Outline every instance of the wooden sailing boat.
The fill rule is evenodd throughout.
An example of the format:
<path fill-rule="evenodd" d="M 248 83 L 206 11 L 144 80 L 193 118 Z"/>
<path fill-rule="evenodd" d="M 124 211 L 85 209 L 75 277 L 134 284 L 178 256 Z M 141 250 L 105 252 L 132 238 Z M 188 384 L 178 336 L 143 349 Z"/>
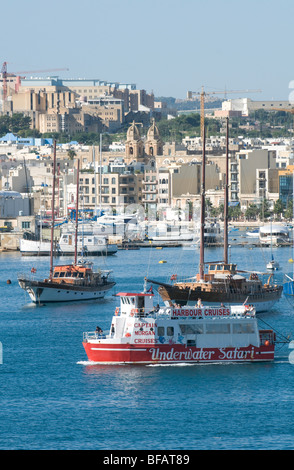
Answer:
<path fill-rule="evenodd" d="M 280 298 L 284 287 L 271 284 L 272 273 L 269 277 L 268 280 L 264 285 L 257 272 L 251 272 L 249 278 L 244 276 L 245 271 L 237 270 L 237 265 L 228 261 L 228 162 L 229 122 L 227 117 L 226 161 L 226 178 L 224 192 L 224 259 L 220 262 L 213 262 L 205 263 L 204 256 L 205 200 L 205 128 L 203 132 L 202 175 L 201 204 L 200 252 L 199 267 L 199 272 L 193 280 L 178 282 L 176 274 L 172 276 L 173 284 L 163 283 L 155 280 L 147 279 L 147 281 L 159 286 L 158 291 L 164 302 L 171 305 L 175 302 L 180 305 L 195 304 L 200 298 L 203 305 L 218 305 L 222 303 L 226 306 L 245 303 L 252 304 L 258 312 L 269 310 Z M 208 272 L 205 274 L 205 264 L 208 266 Z"/>
<path fill-rule="evenodd" d="M 110 277 L 111 271 L 104 270 L 94 271 L 92 267 L 93 263 L 82 260 L 77 261 L 78 212 L 79 188 L 79 161 L 78 159 L 77 178 L 76 213 L 75 240 L 75 256 L 73 264 L 53 266 L 53 257 L 54 245 L 53 241 L 54 231 L 55 182 L 56 162 L 56 140 L 54 146 L 53 177 L 52 200 L 51 250 L 49 278 L 42 280 L 36 280 L 34 275 L 36 270 L 31 270 L 31 276 L 22 275 L 18 276 L 18 280 L 20 287 L 27 291 L 32 301 L 36 303 L 59 302 L 98 299 L 104 297 L 107 291 L 113 287 L 115 283 Z"/>

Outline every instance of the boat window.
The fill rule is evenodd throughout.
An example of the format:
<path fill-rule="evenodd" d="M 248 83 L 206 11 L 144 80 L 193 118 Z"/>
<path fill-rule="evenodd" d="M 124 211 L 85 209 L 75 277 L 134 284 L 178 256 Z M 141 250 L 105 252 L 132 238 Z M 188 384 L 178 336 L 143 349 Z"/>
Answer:
<path fill-rule="evenodd" d="M 233 324 L 233 333 L 235 334 L 250 333 L 254 333 L 254 325 L 246 323 L 242 324 L 243 323 L 236 323 L 238 324 Z"/>
<path fill-rule="evenodd" d="M 230 270 L 230 265 L 224 265 L 224 269 L 226 270 Z"/>
<path fill-rule="evenodd" d="M 164 336 L 164 327 L 160 326 L 157 328 L 158 337 L 159 336 Z"/>
<path fill-rule="evenodd" d="M 143 307 L 144 309 L 144 297 L 142 296 L 143 297 L 138 297 L 138 308 L 142 309 Z"/>
<path fill-rule="evenodd" d="M 73 272 L 72 275 L 73 277 L 77 277 L 78 273 L 77 272 Z"/>
<path fill-rule="evenodd" d="M 78 277 L 81 278 L 83 278 L 83 273 L 79 273 Z"/>
<path fill-rule="evenodd" d="M 64 277 L 65 273 L 66 272 L 60 272 L 59 277 Z"/>
<path fill-rule="evenodd" d="M 215 268 L 216 270 L 215 265 L 210 265 L 209 268 L 211 270 L 215 270 Z"/>
<path fill-rule="evenodd" d="M 201 324 L 196 325 L 182 324 L 183 325 L 179 325 L 182 334 L 202 334 L 203 332 L 203 325 Z"/>
<path fill-rule="evenodd" d="M 57 272 L 55 272 L 54 275 L 55 278 L 58 277 L 59 273 Z"/>
<path fill-rule="evenodd" d="M 167 336 L 173 336 L 174 334 L 174 327 L 167 327 Z"/>
<path fill-rule="evenodd" d="M 209 334 L 223 334 L 230 333 L 230 324 L 226 323 L 213 323 L 211 324 L 207 324 L 206 327 L 206 333 Z"/>

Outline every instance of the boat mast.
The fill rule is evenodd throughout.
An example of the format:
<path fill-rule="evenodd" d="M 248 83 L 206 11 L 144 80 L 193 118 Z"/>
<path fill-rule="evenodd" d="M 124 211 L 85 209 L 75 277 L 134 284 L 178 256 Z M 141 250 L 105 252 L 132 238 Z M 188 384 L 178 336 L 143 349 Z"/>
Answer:
<path fill-rule="evenodd" d="M 78 229 L 78 211 L 79 193 L 79 166 L 80 162 L 78 158 L 77 163 L 77 180 L 76 185 L 77 183 L 76 200 L 76 215 L 75 234 L 75 256 L 74 263 L 76 266 L 77 262 L 77 247 Z"/>
<path fill-rule="evenodd" d="M 228 262 L 228 177 L 229 167 L 228 163 L 229 157 L 229 119 L 227 116 L 226 121 L 226 172 L 224 190 L 224 263 L 227 264 Z"/>
<path fill-rule="evenodd" d="M 56 140 L 54 140 L 53 161 L 53 173 L 52 194 L 52 198 L 51 211 L 52 215 L 51 228 L 51 239 L 50 260 L 50 269 L 49 278 L 52 279 L 53 273 L 53 255 L 54 235 L 55 214 L 55 193 L 56 173 Z"/>
<path fill-rule="evenodd" d="M 201 209 L 200 232 L 200 249 L 199 270 L 200 280 L 204 280 L 204 241 L 205 219 L 205 127 L 203 127 L 203 142 L 202 165 L 202 176 L 201 199 Z"/>

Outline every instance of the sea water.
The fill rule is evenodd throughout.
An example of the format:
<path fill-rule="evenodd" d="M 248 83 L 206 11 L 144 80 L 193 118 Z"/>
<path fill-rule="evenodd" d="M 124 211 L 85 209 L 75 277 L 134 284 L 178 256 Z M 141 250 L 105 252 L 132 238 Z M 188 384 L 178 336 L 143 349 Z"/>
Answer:
<path fill-rule="evenodd" d="M 115 256 L 106 258 L 91 258 L 95 266 L 112 269 L 117 283 L 114 289 L 102 300 L 79 303 L 33 305 L 28 296 L 18 285 L 17 276 L 19 272 L 30 273 L 32 266 L 37 269 L 36 276 L 45 277 L 49 274 L 49 258 L 23 257 L 18 253 L 0 254 L 0 289 L 1 295 L 0 332 L 3 354 L 0 370 L 0 449 L 57 450 L 161 450 L 294 449 L 294 366 L 288 359 L 289 351 L 287 346 L 277 345 L 278 360 L 269 364 L 233 364 L 137 366 L 131 365 L 101 366 L 89 363 L 82 345 L 83 331 L 94 331 L 97 325 L 107 332 L 114 311 L 119 302 L 116 293 L 143 290 L 144 276 L 167 282 L 172 274 L 192 276 L 198 271 L 199 251 L 172 248 L 159 250 L 147 248 L 133 251 L 118 251 Z M 259 314 L 261 327 L 272 327 L 286 337 L 294 332 L 294 314 L 292 301 L 283 297 L 270 312 Z M 230 258 L 241 269 L 265 271 L 266 262 L 270 259 L 270 249 L 265 249 L 231 246 Z M 284 273 L 293 270 L 288 260 L 292 255 L 290 248 L 275 249 L 275 256 L 282 269 L 275 274 L 277 281 L 282 282 Z M 205 251 L 206 261 L 222 260 L 222 248 L 212 248 Z M 72 262 L 72 258 L 55 258 L 54 263 Z M 161 302 L 154 285 L 155 303 Z"/>

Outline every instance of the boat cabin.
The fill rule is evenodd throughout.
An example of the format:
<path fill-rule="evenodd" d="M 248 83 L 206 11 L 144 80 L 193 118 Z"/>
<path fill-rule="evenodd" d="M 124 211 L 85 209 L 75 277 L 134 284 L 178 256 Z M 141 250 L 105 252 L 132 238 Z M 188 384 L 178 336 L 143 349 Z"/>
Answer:
<path fill-rule="evenodd" d="M 204 281 L 211 281 L 216 278 L 228 278 L 228 276 L 232 276 L 236 275 L 237 271 L 237 266 L 236 264 L 228 263 L 227 264 L 223 263 L 209 263 L 208 266 L 208 273 L 204 275 Z M 196 278 L 198 282 L 200 279 L 200 274 L 197 274 Z"/>
<path fill-rule="evenodd" d="M 153 301 L 154 294 L 150 293 L 124 293 L 122 292 L 117 294 L 118 297 L 120 297 L 120 311 L 121 315 L 130 316 L 144 316 L 150 312 L 154 310 Z"/>
<path fill-rule="evenodd" d="M 213 263 L 208 265 L 208 273 L 210 274 L 217 275 L 221 274 L 222 275 L 232 275 L 236 274 L 236 269 L 237 265 L 235 264 L 214 263 Z"/>
<path fill-rule="evenodd" d="M 54 282 L 73 282 L 73 280 L 82 279 L 86 279 L 90 276 L 92 272 L 92 268 L 90 266 L 84 265 L 63 265 L 59 266 L 55 266 L 54 269 L 53 276 Z"/>

